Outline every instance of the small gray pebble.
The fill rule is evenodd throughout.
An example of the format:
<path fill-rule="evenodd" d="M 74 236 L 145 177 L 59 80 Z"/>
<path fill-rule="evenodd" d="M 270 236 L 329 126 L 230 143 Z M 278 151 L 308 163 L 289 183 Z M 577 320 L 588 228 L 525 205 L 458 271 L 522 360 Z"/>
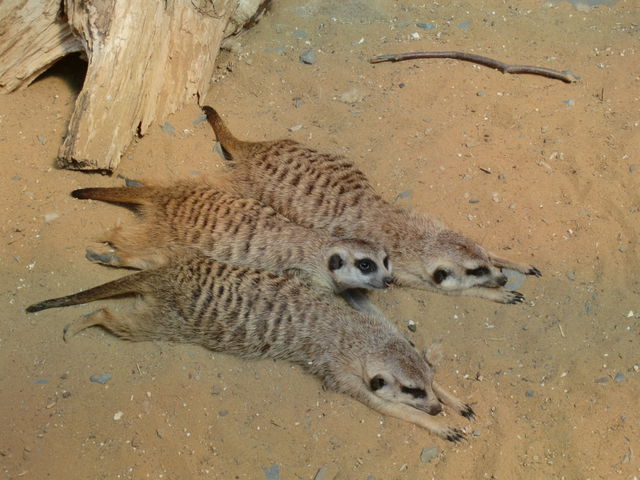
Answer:
<path fill-rule="evenodd" d="M 307 32 L 303 30 L 295 30 L 292 35 L 294 38 L 303 39 L 307 37 Z"/>
<path fill-rule="evenodd" d="M 174 135 L 176 134 L 176 130 L 174 126 L 167 122 L 166 122 L 160 126 L 163 132 L 169 135 Z"/>
<path fill-rule="evenodd" d="M 222 417 L 223 417 L 229 414 L 229 411 L 227 410 L 220 410 L 218 413 L 219 416 Z"/>
<path fill-rule="evenodd" d="M 207 119 L 207 118 L 206 114 L 203 113 L 195 119 L 192 123 L 193 126 L 196 126 L 206 121 Z"/>
<path fill-rule="evenodd" d="M 316 63 L 317 59 L 315 54 L 313 50 L 309 49 L 307 49 L 300 54 L 299 58 L 301 62 L 305 64 L 312 65 Z"/>
<path fill-rule="evenodd" d="M 565 70 L 562 72 L 568 75 L 573 76 L 576 80 L 580 80 L 581 78 L 581 76 L 580 75 L 576 73 L 571 70 Z"/>
<path fill-rule="evenodd" d="M 468 20 L 464 20 L 466 21 L 460 22 L 456 27 L 462 30 L 470 30 L 470 21 Z"/>
<path fill-rule="evenodd" d="M 593 313 L 593 308 L 590 301 L 585 301 L 584 304 L 584 309 L 586 314 L 590 314 Z"/>
<path fill-rule="evenodd" d="M 18 181 L 22 179 L 22 177 L 18 175 L 16 175 L 12 177 L 12 180 L 14 180 Z"/>
<path fill-rule="evenodd" d="M 476 204 L 480 202 L 480 200 L 475 198 L 471 198 L 467 201 L 472 204 Z"/>
<path fill-rule="evenodd" d="M 477 430 L 473 430 L 472 434 L 475 438 L 476 437 L 480 436 L 481 432 L 479 429 L 475 429 Z"/>
<path fill-rule="evenodd" d="M 321 467 L 316 473 L 314 477 L 313 476 L 314 480 L 330 480 L 329 477 L 329 470 L 325 467 Z"/>
<path fill-rule="evenodd" d="M 428 447 L 424 447 L 420 455 L 420 460 L 424 463 L 430 463 L 434 459 L 438 457 L 440 453 L 439 446 L 430 446 Z"/>
<path fill-rule="evenodd" d="M 112 378 L 112 375 L 108 374 L 95 374 L 91 376 L 89 380 L 94 383 L 105 384 Z"/>
<path fill-rule="evenodd" d="M 126 177 L 123 177 L 125 182 L 125 186 L 131 188 L 145 187 L 143 183 Z"/>
<path fill-rule="evenodd" d="M 407 328 L 412 332 L 416 332 L 417 328 L 415 323 L 412 319 L 408 319 L 410 320 L 407 320 Z"/>
<path fill-rule="evenodd" d="M 604 376 L 606 377 L 601 377 L 597 379 L 594 380 L 595 383 L 605 383 L 609 382 L 609 377 Z"/>
<path fill-rule="evenodd" d="M 568 107 L 572 107 L 575 106 L 575 100 L 571 99 L 566 99 L 568 100 L 563 100 L 563 104 L 564 102 Z"/>
<path fill-rule="evenodd" d="M 615 383 L 616 382 L 621 382 L 625 380 L 626 378 L 623 373 L 617 372 L 614 378 Z"/>
<path fill-rule="evenodd" d="M 214 395 L 218 395 L 223 392 L 223 388 L 217 385 L 214 385 L 211 392 Z"/>
<path fill-rule="evenodd" d="M 264 479 L 267 480 L 279 480 L 280 478 L 280 465 L 276 464 L 268 468 L 269 469 L 264 469 Z"/>
<path fill-rule="evenodd" d="M 223 149 L 220 143 L 220 142 L 216 141 L 214 144 L 213 148 L 213 152 L 225 160 L 230 160 Z"/>
<path fill-rule="evenodd" d="M 525 396 L 528 397 L 533 397 L 535 393 L 535 391 L 530 389 L 525 392 Z"/>
<path fill-rule="evenodd" d="M 412 189 L 408 189 L 398 194 L 397 197 L 398 199 L 402 199 L 411 197 L 412 193 Z"/>
<path fill-rule="evenodd" d="M 416 26 L 419 28 L 427 30 L 432 30 L 436 28 L 436 25 L 431 23 L 416 23 Z"/>
<path fill-rule="evenodd" d="M 264 53 L 275 53 L 281 56 L 285 55 L 285 48 L 283 47 L 274 47 L 272 48 L 268 48 L 264 50 Z"/>
<path fill-rule="evenodd" d="M 46 137 L 39 135 L 38 134 L 37 138 L 39 142 L 43 145 L 45 144 L 47 140 L 46 141 Z"/>
<path fill-rule="evenodd" d="M 37 379 L 33 381 L 35 382 L 33 383 L 38 384 L 46 384 L 48 383 L 48 379 Z"/>
<path fill-rule="evenodd" d="M 485 92 L 481 91 L 478 91 L 476 94 L 476 96 L 481 97 L 485 96 L 486 95 Z"/>
<path fill-rule="evenodd" d="M 575 272 L 573 271 L 568 271 L 566 275 L 569 280 L 574 281 L 576 278 Z"/>
<path fill-rule="evenodd" d="M 637 164 L 630 164 L 628 168 L 629 169 L 629 173 L 633 173 L 637 170 L 638 166 Z"/>

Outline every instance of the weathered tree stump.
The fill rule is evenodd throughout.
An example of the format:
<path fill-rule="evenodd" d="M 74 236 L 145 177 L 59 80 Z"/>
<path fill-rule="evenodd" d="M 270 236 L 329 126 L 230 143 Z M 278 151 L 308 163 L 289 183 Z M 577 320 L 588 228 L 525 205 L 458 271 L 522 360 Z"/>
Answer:
<path fill-rule="evenodd" d="M 86 52 L 88 67 L 83 88 L 77 99 L 66 137 L 59 151 L 58 165 L 63 168 L 110 171 L 116 168 L 125 149 L 136 135 L 144 135 L 153 121 L 161 121 L 189 101 L 195 101 L 207 92 L 216 57 L 225 34 L 233 33 L 267 4 L 264 0 L 152 0 L 141 2 L 126 0 L 64 0 L 64 6 L 61 0 L 1 0 L 0 5 L 0 92 L 5 93 L 28 86 L 36 77 L 63 56 L 73 52 Z"/>

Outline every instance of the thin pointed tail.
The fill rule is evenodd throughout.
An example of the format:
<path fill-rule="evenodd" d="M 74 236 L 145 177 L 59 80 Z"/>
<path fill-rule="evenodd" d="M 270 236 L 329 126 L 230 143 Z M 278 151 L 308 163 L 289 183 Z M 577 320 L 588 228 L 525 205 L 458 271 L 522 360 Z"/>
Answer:
<path fill-rule="evenodd" d="M 51 308 L 82 304 L 113 297 L 121 295 L 137 293 L 142 294 L 147 292 L 145 285 L 144 279 L 148 276 L 148 272 L 139 272 L 92 288 L 87 290 L 63 297 L 46 300 L 32 305 L 26 308 L 26 312 L 32 313 Z"/>
<path fill-rule="evenodd" d="M 236 138 L 227 127 L 218 113 L 211 106 L 204 106 L 203 110 L 206 115 L 208 121 L 214 131 L 215 135 L 222 148 L 226 160 L 235 160 L 237 156 L 245 152 L 246 148 L 250 143 L 241 141 Z"/>
<path fill-rule="evenodd" d="M 141 205 L 149 203 L 151 197 L 153 193 L 153 187 L 118 187 L 114 188 L 87 188 L 75 190 L 71 192 L 71 196 L 80 199 L 92 199 L 111 203 L 126 204 Z"/>

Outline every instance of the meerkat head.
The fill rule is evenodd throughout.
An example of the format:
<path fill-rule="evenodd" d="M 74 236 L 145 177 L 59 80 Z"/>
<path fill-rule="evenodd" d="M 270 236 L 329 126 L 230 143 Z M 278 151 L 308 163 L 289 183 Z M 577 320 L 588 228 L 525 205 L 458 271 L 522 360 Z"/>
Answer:
<path fill-rule="evenodd" d="M 333 242 L 328 249 L 325 258 L 327 267 L 338 292 L 348 289 L 356 288 L 371 289 L 384 289 L 391 285 L 393 280 L 389 258 L 384 248 L 375 245 L 367 241 L 356 239 L 346 239 Z"/>
<path fill-rule="evenodd" d="M 405 404 L 432 415 L 436 415 L 442 411 L 442 405 L 433 390 L 432 386 L 435 370 L 426 358 L 422 356 L 410 342 L 402 338 L 398 338 L 390 341 L 378 351 L 367 356 L 364 367 L 365 380 L 370 391 L 379 397 L 389 402 Z"/>
<path fill-rule="evenodd" d="M 507 278 L 500 269 L 493 265 L 487 253 L 480 245 L 453 231 L 445 229 L 432 238 L 428 239 L 422 247 L 415 250 L 415 254 L 418 258 L 414 262 L 407 259 L 403 262 L 403 273 L 397 272 L 398 282 L 403 285 L 416 287 L 425 286 L 438 290 L 451 292 L 460 291 L 475 287 L 497 288 L 502 287 L 507 283 Z"/>

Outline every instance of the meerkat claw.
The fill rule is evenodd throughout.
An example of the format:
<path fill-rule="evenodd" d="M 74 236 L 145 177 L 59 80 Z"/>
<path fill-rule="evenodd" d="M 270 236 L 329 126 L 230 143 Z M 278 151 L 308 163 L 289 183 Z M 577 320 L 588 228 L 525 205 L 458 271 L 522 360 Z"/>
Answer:
<path fill-rule="evenodd" d="M 442 437 L 449 441 L 455 443 L 461 442 L 462 440 L 466 440 L 466 434 L 461 430 L 457 428 L 449 427 Z"/>
<path fill-rule="evenodd" d="M 525 299 L 524 295 L 522 293 L 515 291 L 510 291 L 506 297 L 505 296 L 506 299 L 505 303 L 510 304 L 512 304 L 523 303 Z"/>
<path fill-rule="evenodd" d="M 467 404 L 465 404 L 463 410 L 459 414 L 471 421 L 475 421 L 476 417 L 475 413 L 471 406 Z"/>
<path fill-rule="evenodd" d="M 533 275 L 537 277 L 541 277 L 542 275 L 541 271 L 535 267 L 531 266 L 531 268 L 525 273 L 528 275 Z"/>

